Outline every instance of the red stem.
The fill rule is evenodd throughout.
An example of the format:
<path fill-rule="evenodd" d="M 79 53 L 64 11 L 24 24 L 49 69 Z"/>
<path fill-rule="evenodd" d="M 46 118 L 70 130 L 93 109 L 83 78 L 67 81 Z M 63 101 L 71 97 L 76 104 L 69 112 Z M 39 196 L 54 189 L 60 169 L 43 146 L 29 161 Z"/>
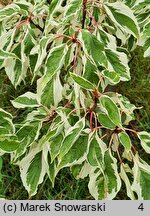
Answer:
<path fill-rule="evenodd" d="M 135 130 L 127 128 L 125 128 L 123 129 L 134 133 L 137 135 L 139 133 L 135 131 Z"/>
<path fill-rule="evenodd" d="M 93 113 L 92 111 L 90 114 L 90 128 L 92 132 L 94 130 L 92 126 Z"/>
<path fill-rule="evenodd" d="M 112 135 L 109 142 L 108 149 L 110 150 L 111 145 L 113 140 L 114 134 L 112 134 Z"/>
<path fill-rule="evenodd" d="M 74 59 L 73 68 L 75 72 L 76 69 L 76 63 L 78 50 L 78 43 L 76 43 L 76 47 L 75 52 Z"/>
<path fill-rule="evenodd" d="M 83 0 L 83 12 L 82 25 L 82 29 L 84 29 L 85 22 L 86 18 L 86 10 L 87 4 L 87 0 Z"/>
<path fill-rule="evenodd" d="M 97 118 L 95 112 L 93 112 L 95 121 L 95 127 L 97 130 Z"/>

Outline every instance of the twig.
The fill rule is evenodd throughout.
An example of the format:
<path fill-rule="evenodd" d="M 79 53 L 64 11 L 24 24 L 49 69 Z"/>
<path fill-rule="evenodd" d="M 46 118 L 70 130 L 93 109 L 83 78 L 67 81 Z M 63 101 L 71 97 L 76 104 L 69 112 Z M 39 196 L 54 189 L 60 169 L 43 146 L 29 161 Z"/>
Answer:
<path fill-rule="evenodd" d="M 125 128 L 123 129 L 134 133 L 137 135 L 139 133 L 135 131 L 135 130 L 127 128 Z"/>
<path fill-rule="evenodd" d="M 111 145 L 114 137 L 114 132 L 111 137 L 109 142 L 108 149 L 110 150 Z"/>
<path fill-rule="evenodd" d="M 78 51 L 78 43 L 76 43 L 76 47 L 75 52 L 74 59 L 73 62 L 74 60 L 73 64 L 73 68 L 75 72 L 76 70 L 76 64 Z"/>
<path fill-rule="evenodd" d="M 108 134 L 105 134 L 101 137 L 99 138 L 102 139 L 106 137 L 107 135 Z"/>
<path fill-rule="evenodd" d="M 94 130 L 92 126 L 93 114 L 93 112 L 91 112 L 90 115 L 90 128 L 92 132 Z"/>
<path fill-rule="evenodd" d="M 93 112 L 94 116 L 95 123 L 95 127 L 97 130 L 97 118 L 95 112 Z"/>
<path fill-rule="evenodd" d="M 82 25 L 82 29 L 84 29 L 86 17 L 86 9 L 87 5 L 85 4 L 87 4 L 87 0 L 83 0 L 83 14 Z"/>
<path fill-rule="evenodd" d="M 42 32 L 44 31 L 44 29 L 40 27 L 40 26 L 36 24 L 31 20 L 30 23 L 31 23 Z"/>

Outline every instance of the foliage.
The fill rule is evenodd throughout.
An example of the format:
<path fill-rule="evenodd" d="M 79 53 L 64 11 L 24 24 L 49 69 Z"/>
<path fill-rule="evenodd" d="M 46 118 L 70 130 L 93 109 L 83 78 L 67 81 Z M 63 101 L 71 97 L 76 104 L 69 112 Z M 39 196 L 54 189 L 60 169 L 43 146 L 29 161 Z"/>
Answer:
<path fill-rule="evenodd" d="M 67 1 L 59 0 L 47 1 L 43 0 L 25 1 L 15 1 L 0 10 L 0 67 L 5 69 L 7 75 L 14 87 L 22 85 L 27 75 L 31 76 L 31 84 L 37 80 L 37 92 L 26 92 L 11 101 L 16 109 L 27 110 L 27 117 L 21 122 L 17 122 L 9 113 L 0 108 L 0 145 L 1 153 L 10 153 L 12 162 L 19 166 L 23 184 L 30 196 L 35 195 L 46 174 L 54 186 L 56 177 L 61 168 L 69 167 L 75 178 L 82 179 L 89 175 L 89 182 L 88 187 L 91 194 L 95 199 L 114 199 L 120 190 L 123 181 L 125 184 L 129 199 L 149 199 L 150 193 L 145 189 L 149 183 L 150 175 L 150 167 L 139 155 L 130 137 L 134 134 L 138 139 L 146 152 L 150 154 L 150 134 L 145 131 L 141 132 L 128 128 L 129 124 L 134 118 L 135 105 L 131 104 L 127 98 L 118 93 L 107 91 L 108 85 L 113 86 L 122 81 L 130 81 L 130 70 L 128 64 L 130 53 L 138 44 L 144 47 L 144 56 L 150 56 L 149 41 L 149 24 L 150 9 L 148 1 L 95 1 L 79 0 Z M 128 175 L 133 177 L 132 183 Z"/>

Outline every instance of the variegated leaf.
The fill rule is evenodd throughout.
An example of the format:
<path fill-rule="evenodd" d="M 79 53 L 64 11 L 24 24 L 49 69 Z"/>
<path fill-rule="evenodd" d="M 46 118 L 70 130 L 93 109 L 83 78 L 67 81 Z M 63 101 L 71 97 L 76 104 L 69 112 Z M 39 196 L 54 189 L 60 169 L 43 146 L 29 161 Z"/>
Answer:
<path fill-rule="evenodd" d="M 118 135 L 120 142 L 124 147 L 128 153 L 131 149 L 131 144 L 132 146 L 131 141 L 129 135 L 125 132 L 120 132 Z"/>
<path fill-rule="evenodd" d="M 70 73 L 71 76 L 76 83 L 77 83 L 83 88 L 87 90 L 93 90 L 94 91 L 96 87 L 89 81 L 85 79 L 85 78 L 73 73 Z"/>
<path fill-rule="evenodd" d="M 61 122 L 59 123 L 53 128 L 49 127 L 51 128 L 48 130 L 46 135 L 44 136 L 43 137 L 41 141 L 41 144 L 43 144 L 48 141 L 54 141 L 52 140 L 56 138 L 57 140 L 57 136 L 59 136 L 63 130 L 64 124 L 65 123 Z"/>
<path fill-rule="evenodd" d="M 39 100 L 38 95 L 31 92 L 26 92 L 26 93 L 16 98 L 15 100 L 11 101 L 14 107 L 17 108 L 22 108 L 31 107 L 31 108 L 40 106 L 40 98 Z"/>
<path fill-rule="evenodd" d="M 10 5 L 9 5 L 0 10 L 0 21 L 4 21 L 2 20 L 7 19 L 11 17 L 12 16 L 16 15 L 19 11 L 20 10 L 19 6 L 18 6 L 14 4 Z"/>
<path fill-rule="evenodd" d="M 133 11 L 126 5 L 122 2 L 115 2 L 113 3 L 106 3 L 104 6 L 105 9 L 107 14 L 114 24 L 120 28 L 124 31 L 128 33 L 132 34 L 136 37 L 139 37 L 139 28 L 137 20 L 135 16 L 134 15 Z"/>
<path fill-rule="evenodd" d="M 116 84 L 120 82 L 120 75 L 114 71 L 112 71 L 104 70 L 103 73 L 106 79 L 108 79 L 108 80 L 110 83 L 115 85 Z"/>
<path fill-rule="evenodd" d="M 98 70 L 98 69 L 95 64 L 94 64 L 88 59 L 87 59 L 85 55 L 84 55 L 82 59 L 83 61 L 84 68 L 83 69 L 83 77 L 92 83 L 96 85 L 97 85 L 99 80 L 98 73 L 97 74 Z"/>
<path fill-rule="evenodd" d="M 47 162 L 45 159 L 46 156 L 48 152 L 48 147 L 46 152 L 43 152 L 39 144 L 37 143 L 35 143 L 32 147 L 29 152 L 18 164 L 20 168 L 21 178 L 24 186 L 28 192 L 30 196 L 33 196 L 37 191 L 39 183 L 40 185 L 43 181 L 43 179 L 48 169 Z"/>
<path fill-rule="evenodd" d="M 141 143 L 142 146 L 145 151 L 150 154 L 150 133 L 143 131 L 142 132 L 138 132 L 138 138 L 140 139 Z"/>
<path fill-rule="evenodd" d="M 48 153 L 48 160 L 47 158 L 48 165 L 48 169 L 47 173 L 51 182 L 52 182 L 52 185 L 54 188 L 55 178 L 57 174 L 56 165 L 56 161 L 54 160 L 55 161 L 51 161 L 50 155 Z"/>
<path fill-rule="evenodd" d="M 74 0 L 70 1 L 67 5 L 67 6 L 65 10 L 65 15 L 64 13 L 65 21 L 67 18 L 67 20 L 71 18 L 69 17 L 73 17 L 76 16 L 77 12 L 80 11 L 82 5 L 82 1 L 80 0 Z"/>
<path fill-rule="evenodd" d="M 47 36 L 42 37 L 39 43 L 39 48 L 37 61 L 34 69 L 34 76 L 35 76 L 42 65 L 44 59 L 46 58 L 47 54 L 47 47 L 52 40 L 52 38 L 53 40 L 52 35 L 49 36 L 45 37 Z"/>
<path fill-rule="evenodd" d="M 45 66 L 45 72 L 44 81 L 42 81 L 46 84 L 60 69 L 62 67 L 65 55 L 67 53 L 67 49 L 68 51 L 67 45 L 63 44 L 62 45 L 52 48 L 47 58 Z"/>
<path fill-rule="evenodd" d="M 115 125 L 106 114 L 101 112 L 102 113 L 98 113 L 98 120 L 101 124 L 103 127 L 113 130 L 115 129 Z"/>
<path fill-rule="evenodd" d="M 13 117 L 12 116 L 11 114 L 0 108 L 0 137 L 3 136 L 11 134 L 14 134 L 15 132 L 15 128 L 12 122 Z"/>
<path fill-rule="evenodd" d="M 58 156 L 60 149 L 63 138 L 63 134 L 61 133 L 59 134 L 55 135 L 57 136 L 52 135 L 52 138 L 50 140 L 50 149 L 51 161 L 52 163 L 57 156 Z"/>
<path fill-rule="evenodd" d="M 106 55 L 105 57 L 104 48 L 104 44 L 99 41 L 96 37 L 97 36 L 92 35 L 89 31 L 85 30 L 84 30 L 80 31 L 80 32 L 78 37 L 82 44 L 83 49 L 85 53 L 90 60 L 94 61 L 97 66 L 103 65 L 106 66 L 107 64 Z M 92 46 L 92 50 L 91 48 Z"/>
<path fill-rule="evenodd" d="M 12 84 L 16 87 L 19 85 L 22 80 L 24 80 L 25 77 L 27 72 L 28 66 L 28 62 L 26 58 L 24 57 L 25 55 L 23 51 L 23 46 L 20 45 L 22 44 L 17 44 L 12 51 L 14 54 L 18 56 L 18 59 L 8 58 L 7 57 L 4 61 L 4 65 L 6 73 L 10 80 Z M 21 52 L 22 50 L 22 54 L 21 56 Z"/>
<path fill-rule="evenodd" d="M 13 58 L 18 59 L 18 58 L 14 53 L 10 53 L 0 49 L 0 60 L 3 60 L 7 58 Z"/>
<path fill-rule="evenodd" d="M 120 80 L 125 81 L 131 80 L 130 79 L 130 74 L 129 70 L 128 61 L 127 57 L 125 53 L 112 50 L 107 48 L 106 50 L 105 48 L 105 53 L 107 58 L 108 64 L 108 70 L 110 71 L 114 71 L 120 78 Z"/>
<path fill-rule="evenodd" d="M 150 182 L 150 166 L 145 162 L 144 161 L 140 162 L 140 159 L 136 157 L 134 158 L 134 162 L 133 173 L 134 179 L 131 189 L 136 192 L 139 200 L 149 200 L 150 198 L 150 186 L 149 188 Z"/>
<path fill-rule="evenodd" d="M 125 173 L 124 164 L 121 165 L 121 170 L 120 175 L 126 186 L 127 195 L 131 200 L 135 200 L 135 197 L 133 192 L 131 188 L 131 184 L 126 172 Z"/>
<path fill-rule="evenodd" d="M 26 151 L 27 147 L 31 145 L 38 139 L 40 132 L 41 126 L 42 128 L 42 123 L 39 121 L 28 121 L 30 122 L 26 122 L 17 132 L 16 135 L 20 143 L 20 144 L 16 152 L 15 159 L 15 160 L 19 157 Z"/>
<path fill-rule="evenodd" d="M 86 177 L 92 172 L 93 168 L 90 164 L 85 161 L 86 162 L 84 162 L 81 164 L 75 165 L 71 167 L 71 171 L 73 175 L 76 179 L 84 179 Z"/>
<path fill-rule="evenodd" d="M 61 161 L 64 156 L 68 153 L 70 149 L 74 144 L 77 140 L 81 134 L 81 133 L 85 126 L 85 119 L 82 119 L 78 121 L 77 122 L 74 126 L 69 128 L 66 133 L 64 138 L 61 144 L 59 156 L 58 159 L 59 157 L 59 161 Z"/>
<path fill-rule="evenodd" d="M 88 163 L 92 166 L 101 166 L 102 171 L 104 168 L 104 156 L 107 148 L 105 144 L 99 137 L 97 133 L 94 133 L 89 136 L 88 146 L 87 155 L 87 159 Z"/>
<path fill-rule="evenodd" d="M 69 167 L 77 164 L 81 164 L 86 158 L 86 152 L 88 143 L 88 139 L 87 136 L 83 135 L 84 136 L 80 136 L 74 143 L 69 150 L 61 160 L 59 161 L 57 169 L 58 170 L 62 169 L 64 167 Z"/>
<path fill-rule="evenodd" d="M 96 168 L 90 173 L 90 181 L 88 186 L 91 194 L 95 199 L 104 199 L 109 200 L 114 198 L 119 191 L 121 187 L 121 181 L 118 173 L 117 166 L 117 162 L 115 158 L 113 157 L 109 151 L 108 150 L 105 154 L 105 158 L 104 159 L 105 163 L 105 167 L 104 171 L 99 168 L 101 167 L 97 167 L 97 172 L 95 172 Z"/>
<path fill-rule="evenodd" d="M 0 137 L 0 150 L 4 152 L 10 153 L 16 150 L 17 150 L 18 146 L 19 148 L 20 143 L 17 139 L 17 137 L 13 135 L 9 136 Z"/>
<path fill-rule="evenodd" d="M 109 97 L 105 95 L 101 96 L 99 100 L 104 112 L 105 112 L 113 123 L 120 128 L 122 128 L 121 118 L 118 107 L 116 105 L 113 100 Z"/>

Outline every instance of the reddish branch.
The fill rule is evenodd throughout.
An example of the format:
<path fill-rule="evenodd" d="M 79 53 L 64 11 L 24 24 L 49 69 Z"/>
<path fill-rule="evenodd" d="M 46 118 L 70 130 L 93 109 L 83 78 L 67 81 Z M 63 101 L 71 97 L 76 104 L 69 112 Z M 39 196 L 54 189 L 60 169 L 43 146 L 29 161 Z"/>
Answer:
<path fill-rule="evenodd" d="M 101 95 L 100 93 L 99 95 L 96 89 L 93 93 L 94 99 L 94 104 L 92 108 L 91 109 L 92 111 L 96 111 L 94 110 L 96 109 L 98 100 Z"/>
<path fill-rule="evenodd" d="M 86 17 L 86 12 L 87 4 L 87 0 L 83 0 L 83 14 L 82 25 L 82 29 L 84 29 Z"/>

